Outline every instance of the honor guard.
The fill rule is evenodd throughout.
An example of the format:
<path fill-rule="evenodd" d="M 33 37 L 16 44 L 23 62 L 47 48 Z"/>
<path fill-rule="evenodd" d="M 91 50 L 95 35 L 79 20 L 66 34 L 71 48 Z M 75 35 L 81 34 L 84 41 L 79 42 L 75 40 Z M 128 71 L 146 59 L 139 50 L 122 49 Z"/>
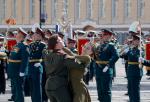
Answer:
<path fill-rule="evenodd" d="M 98 95 L 98 100 L 101 102 L 111 102 L 111 91 L 112 85 L 113 71 L 114 65 L 118 59 L 119 57 L 117 50 L 114 45 L 110 42 L 112 34 L 113 34 L 112 32 L 106 29 L 102 29 L 102 36 L 103 42 L 102 44 L 97 46 L 96 49 L 94 47 L 94 51 L 96 58 L 95 57 L 96 63 L 96 79 Z"/>
<path fill-rule="evenodd" d="M 128 59 L 128 69 L 127 71 L 128 85 L 129 101 L 132 102 L 140 102 L 140 82 L 143 75 L 143 69 L 139 67 L 139 62 L 140 52 L 139 48 L 140 38 L 138 35 L 132 35 L 133 37 L 132 44 L 132 48 L 128 49 L 130 50 L 126 53 L 126 55 Z"/>
<path fill-rule="evenodd" d="M 29 46 L 30 50 L 30 55 L 29 68 L 28 73 L 31 86 L 31 98 L 32 102 L 42 102 L 42 77 L 43 69 L 42 60 L 43 62 L 42 57 L 42 52 L 46 47 L 45 43 L 41 42 L 44 37 L 44 33 L 43 33 L 42 29 L 41 29 L 37 27 L 34 34 L 31 36 L 33 41 Z"/>
<path fill-rule="evenodd" d="M 25 76 L 28 65 L 29 59 L 29 48 L 24 41 L 24 40 L 27 35 L 27 33 L 21 28 L 19 28 L 16 37 L 17 44 L 15 45 L 10 53 L 10 55 L 8 61 L 9 65 L 8 63 L 8 73 L 11 80 L 12 86 L 12 94 L 14 94 L 14 102 L 24 102 L 23 88 L 24 76 Z"/>

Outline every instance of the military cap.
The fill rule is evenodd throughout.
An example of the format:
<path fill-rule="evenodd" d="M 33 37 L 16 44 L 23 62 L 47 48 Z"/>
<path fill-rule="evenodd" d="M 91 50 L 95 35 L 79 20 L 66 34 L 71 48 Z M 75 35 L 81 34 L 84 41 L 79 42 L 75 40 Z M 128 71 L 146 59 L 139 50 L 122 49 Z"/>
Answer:
<path fill-rule="evenodd" d="M 77 30 L 74 32 L 78 35 L 82 35 L 86 34 L 86 32 L 81 30 Z"/>
<path fill-rule="evenodd" d="M 55 33 L 55 31 L 51 29 L 48 29 L 47 32 L 51 34 Z"/>
<path fill-rule="evenodd" d="M 58 32 L 58 35 L 63 36 L 65 36 L 62 32 Z"/>
<path fill-rule="evenodd" d="M 68 43 L 76 43 L 76 40 L 71 38 L 68 38 Z"/>
<path fill-rule="evenodd" d="M 87 37 L 96 37 L 97 31 L 92 30 L 88 30 L 90 31 L 87 31 Z"/>
<path fill-rule="evenodd" d="M 113 32 L 107 29 L 101 29 L 101 32 L 103 32 L 103 35 L 113 35 Z"/>
<path fill-rule="evenodd" d="M 16 34 L 18 33 L 18 31 L 14 31 L 11 33 Z"/>
<path fill-rule="evenodd" d="M 18 29 L 18 33 L 19 31 L 22 35 L 27 36 L 28 34 L 27 33 L 23 28 L 19 27 Z"/>
<path fill-rule="evenodd" d="M 38 34 L 40 34 L 42 37 L 43 39 L 45 36 L 45 35 L 42 29 L 38 27 L 37 27 L 35 32 Z"/>

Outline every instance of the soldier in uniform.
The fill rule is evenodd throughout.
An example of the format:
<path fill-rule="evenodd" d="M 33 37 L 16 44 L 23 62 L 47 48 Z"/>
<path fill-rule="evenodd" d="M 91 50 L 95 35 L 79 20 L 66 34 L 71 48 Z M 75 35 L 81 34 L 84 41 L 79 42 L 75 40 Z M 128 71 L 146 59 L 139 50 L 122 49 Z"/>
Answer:
<path fill-rule="evenodd" d="M 114 65 L 118 59 L 119 57 L 117 50 L 114 45 L 114 44 L 111 43 L 110 40 L 113 33 L 110 31 L 106 29 L 102 29 L 102 36 L 103 42 L 102 44 L 97 46 L 94 48 L 94 52 L 96 57 L 95 59 L 96 63 L 96 79 L 98 95 L 98 100 L 101 102 L 111 102 L 111 91 L 112 85 L 113 71 Z"/>
<path fill-rule="evenodd" d="M 24 40 L 27 35 L 27 33 L 21 28 L 19 28 L 16 37 L 17 44 L 16 45 L 10 53 L 10 55 L 8 61 L 9 62 L 8 67 L 8 73 L 12 83 L 12 87 L 14 96 L 14 101 L 17 102 L 24 102 L 23 87 L 24 77 L 28 66 L 29 58 L 29 48 L 24 41 Z"/>
<path fill-rule="evenodd" d="M 140 39 L 138 35 L 133 35 L 132 46 L 126 54 L 125 56 L 127 56 L 128 60 L 128 69 L 127 71 L 128 85 L 129 101 L 132 102 L 140 102 L 140 82 L 143 75 L 143 70 L 144 69 L 140 68 L 139 63 L 138 61 L 140 56 L 140 52 L 139 47 Z"/>
<path fill-rule="evenodd" d="M 75 60 L 76 58 L 75 56 L 71 56 L 64 51 L 64 43 L 60 37 L 57 36 L 59 35 L 53 35 L 49 40 L 48 46 L 48 50 L 45 51 L 44 54 L 46 69 L 46 73 L 48 77 L 45 88 L 48 96 L 49 97 L 51 102 L 72 102 L 72 100 L 70 92 L 68 85 L 68 69 L 66 68 L 77 68 L 81 69 L 86 67 L 87 63 L 79 63 Z M 60 66 L 61 64 L 61 68 Z M 78 100 L 77 102 L 79 102 Z"/>
<path fill-rule="evenodd" d="M 5 94 L 6 85 L 5 74 L 6 63 L 7 61 L 6 62 L 7 58 L 7 54 L 5 52 L 1 51 L 0 54 L 0 84 L 1 82 L 0 87 L 0 94 L 3 93 L 1 94 Z"/>
<path fill-rule="evenodd" d="M 35 33 L 31 36 L 33 41 L 29 46 L 30 50 L 30 55 L 29 68 L 28 72 L 29 78 L 31 89 L 31 98 L 32 102 L 42 102 L 42 75 L 43 71 L 42 60 L 42 52 L 46 47 L 45 43 L 41 42 L 44 37 L 44 33 L 43 33 L 42 29 L 41 29 L 37 27 Z"/>
<path fill-rule="evenodd" d="M 85 70 L 86 66 L 85 68 L 71 68 L 70 66 L 69 71 L 69 76 L 70 74 L 69 78 L 70 76 L 69 80 L 70 79 L 73 91 L 73 102 L 91 102 L 91 100 L 90 95 L 86 86 L 83 80 L 83 76 L 86 71 Z M 75 48 L 76 42 L 76 40 L 69 38 L 68 39 L 68 46 L 67 46 L 70 50 L 70 51 L 66 49 L 64 49 L 65 52 L 71 56 L 76 56 L 76 58 L 83 63 L 86 63 L 84 64 L 88 65 L 90 61 L 90 57 L 89 56 L 85 56 L 86 52 L 88 51 L 84 49 L 83 48 L 82 54 L 84 54 L 84 55 L 78 56 L 80 55 L 74 55 L 77 54 L 77 49 Z M 73 55 L 72 53 L 73 51 Z"/>

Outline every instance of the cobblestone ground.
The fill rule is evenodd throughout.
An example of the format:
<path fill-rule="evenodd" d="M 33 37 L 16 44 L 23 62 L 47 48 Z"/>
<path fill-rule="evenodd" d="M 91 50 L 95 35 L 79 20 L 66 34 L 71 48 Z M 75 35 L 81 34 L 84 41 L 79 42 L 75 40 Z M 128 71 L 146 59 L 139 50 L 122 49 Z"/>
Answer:
<path fill-rule="evenodd" d="M 125 77 L 124 66 L 122 63 L 121 59 L 116 63 L 117 77 L 115 79 L 113 83 L 112 96 L 112 102 L 128 102 L 128 96 L 123 95 L 127 92 L 127 88 L 126 86 L 127 82 L 126 78 L 123 77 Z M 145 71 L 144 70 L 144 75 L 141 82 L 141 102 L 150 102 L 150 80 L 147 80 L 145 75 Z M 100 102 L 97 100 L 97 96 L 96 83 L 94 79 L 93 81 L 91 81 L 89 86 L 88 86 L 92 100 L 92 102 Z M 3 95 L 2 93 L 0 96 L 0 102 L 9 102 L 7 101 L 11 96 L 10 87 L 10 83 L 11 82 L 7 81 L 7 85 L 6 94 Z M 25 97 L 25 102 L 31 102 L 30 97 Z"/>

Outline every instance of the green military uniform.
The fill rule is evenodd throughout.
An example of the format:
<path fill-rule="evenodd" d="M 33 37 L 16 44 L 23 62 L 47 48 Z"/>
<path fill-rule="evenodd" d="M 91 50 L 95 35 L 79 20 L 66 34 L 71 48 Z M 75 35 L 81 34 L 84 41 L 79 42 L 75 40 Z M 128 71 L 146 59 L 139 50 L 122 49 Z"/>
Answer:
<path fill-rule="evenodd" d="M 0 95 L 1 93 L 4 94 L 5 92 L 6 86 L 5 73 L 6 64 L 7 60 L 6 62 L 7 58 L 7 54 L 4 52 L 0 52 L 0 83 L 1 81 L 0 88 Z"/>
<path fill-rule="evenodd" d="M 72 59 L 66 59 L 64 54 L 57 53 L 57 50 L 55 53 L 55 51 L 53 52 L 49 51 L 45 51 L 44 55 L 46 68 L 46 73 L 48 77 L 45 88 L 46 88 L 46 92 L 48 97 L 49 97 L 51 102 L 72 102 L 71 95 L 68 88 L 69 88 L 68 85 L 68 69 L 66 68 L 78 68 L 80 69 L 85 67 L 85 65 L 83 64 L 76 63 L 74 58 Z M 61 64 L 61 68 L 60 66 Z"/>
<path fill-rule="evenodd" d="M 113 70 L 115 62 L 118 60 L 119 56 L 117 51 L 114 45 L 115 44 L 113 44 L 109 42 L 104 42 L 104 43 L 96 47 L 95 52 L 94 50 L 96 57 L 96 80 L 97 84 L 98 98 L 100 102 L 111 102 L 111 92 L 112 84 Z M 103 72 L 103 71 L 106 66 L 108 67 L 108 70 L 105 72 Z"/>
<path fill-rule="evenodd" d="M 86 66 L 90 63 L 90 56 L 86 56 L 76 55 L 71 54 L 71 52 L 69 52 L 69 48 L 67 52 L 67 49 L 64 50 L 72 56 L 75 56 L 77 60 L 81 61 L 80 62 L 85 64 L 85 67 L 81 68 L 71 68 L 70 66 L 69 71 L 70 79 L 73 91 L 73 102 L 91 102 L 91 99 L 87 88 L 83 80 L 83 74 L 84 76 Z M 74 48 L 70 49 L 71 51 L 75 53 L 78 51 Z"/>
<path fill-rule="evenodd" d="M 16 45 L 10 53 L 10 54 L 8 62 L 9 62 L 8 67 L 8 72 L 9 76 L 11 79 L 12 85 L 14 92 L 15 100 L 13 101 L 18 102 L 24 102 L 23 87 L 23 85 L 24 77 L 19 75 L 20 73 L 24 73 L 26 72 L 29 60 L 29 49 L 27 45 L 23 43 L 25 42 L 22 41 L 16 44 Z"/>
<path fill-rule="evenodd" d="M 32 102 L 42 102 L 42 85 L 41 87 L 42 83 L 42 75 L 43 71 L 42 60 L 43 56 L 42 58 L 42 52 L 45 48 L 46 47 L 45 43 L 44 43 L 40 41 L 34 41 L 36 42 L 32 42 L 29 46 L 30 52 L 30 60 L 28 73 L 31 89 L 31 96 Z M 34 66 L 38 63 L 40 65 L 36 66 Z"/>
<path fill-rule="evenodd" d="M 130 102 L 140 102 L 140 82 L 143 74 L 143 70 L 144 69 L 140 68 L 139 67 L 138 59 L 140 55 L 140 51 L 139 51 L 138 47 L 133 47 L 135 48 L 130 49 L 126 55 L 128 58 L 128 68 L 127 72 L 128 84 L 128 90 Z"/>

